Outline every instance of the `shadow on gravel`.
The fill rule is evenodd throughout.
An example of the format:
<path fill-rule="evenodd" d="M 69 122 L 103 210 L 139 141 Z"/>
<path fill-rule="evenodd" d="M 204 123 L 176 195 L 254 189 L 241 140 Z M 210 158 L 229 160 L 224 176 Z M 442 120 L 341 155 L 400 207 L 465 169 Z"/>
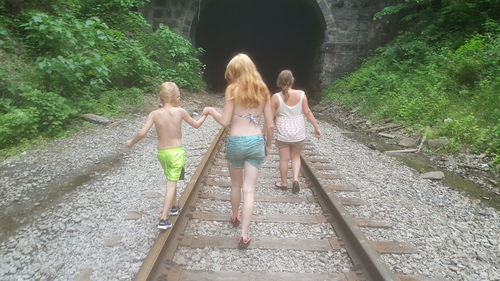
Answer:
<path fill-rule="evenodd" d="M 112 154 L 101 157 L 97 163 L 89 167 L 87 167 L 74 174 L 62 175 L 48 184 L 46 188 L 40 189 L 33 188 L 33 194 L 29 200 L 18 201 L 4 209 L 0 214 L 0 241 L 6 240 L 20 227 L 32 221 L 32 219 L 41 213 L 45 210 L 58 203 L 62 197 L 70 193 L 79 187 L 92 181 L 101 174 L 118 165 L 123 158 L 126 149 L 120 149 Z"/>

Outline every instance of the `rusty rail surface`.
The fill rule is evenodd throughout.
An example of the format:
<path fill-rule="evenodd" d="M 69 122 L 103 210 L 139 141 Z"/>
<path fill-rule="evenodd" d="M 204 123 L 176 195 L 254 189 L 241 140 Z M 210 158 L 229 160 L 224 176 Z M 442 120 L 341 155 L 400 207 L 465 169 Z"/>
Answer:
<path fill-rule="evenodd" d="M 359 274 L 363 274 L 367 280 L 399 281 L 401 279 L 392 272 L 382 260 L 380 256 L 370 243 L 364 234 L 360 230 L 358 225 L 349 213 L 343 206 L 334 191 L 328 190 L 320 183 L 316 174 L 309 163 L 302 156 L 302 169 L 311 176 L 308 179 L 312 181 L 316 191 L 320 192 L 320 198 L 335 217 L 331 223 L 335 225 L 335 230 L 341 239 L 347 242 L 345 246 L 354 264 L 354 268 L 361 268 L 364 270 Z"/>

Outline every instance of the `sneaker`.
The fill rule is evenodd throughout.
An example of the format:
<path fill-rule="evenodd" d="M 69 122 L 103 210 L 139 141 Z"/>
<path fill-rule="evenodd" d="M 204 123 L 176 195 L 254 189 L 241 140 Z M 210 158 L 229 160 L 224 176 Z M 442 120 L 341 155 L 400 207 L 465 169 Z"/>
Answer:
<path fill-rule="evenodd" d="M 181 206 L 175 206 L 171 208 L 169 212 L 169 216 L 170 215 L 174 216 L 179 214 L 182 208 Z"/>
<path fill-rule="evenodd" d="M 300 188 L 299 186 L 299 182 L 297 181 L 293 181 L 292 192 L 293 193 L 295 194 L 299 192 Z"/>
<path fill-rule="evenodd" d="M 241 249 L 246 249 L 249 245 L 251 241 L 251 238 L 247 237 L 247 238 L 240 237 L 238 240 L 238 248 Z"/>
<path fill-rule="evenodd" d="M 157 227 L 160 229 L 165 230 L 173 226 L 172 225 L 172 224 L 170 220 L 166 219 L 167 220 L 160 220 L 160 222 L 159 222 Z"/>

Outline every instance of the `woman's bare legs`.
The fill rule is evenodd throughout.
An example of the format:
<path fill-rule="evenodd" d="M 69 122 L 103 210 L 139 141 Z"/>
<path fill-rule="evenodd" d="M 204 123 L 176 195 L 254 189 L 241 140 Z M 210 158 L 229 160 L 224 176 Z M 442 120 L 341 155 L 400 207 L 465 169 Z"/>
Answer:
<path fill-rule="evenodd" d="M 259 169 L 253 166 L 246 161 L 244 164 L 243 190 L 242 222 L 241 237 L 248 238 L 248 230 L 253 214 L 254 204 L 255 188 Z"/>
<path fill-rule="evenodd" d="M 230 197 L 231 201 L 232 213 L 231 217 L 235 219 L 238 215 L 239 211 L 239 207 L 241 199 L 241 189 L 243 182 L 243 168 L 236 168 L 228 164 L 228 168 L 231 180 L 231 186 Z"/>
<path fill-rule="evenodd" d="M 301 165 L 301 161 L 300 157 L 301 153 L 301 149 L 293 146 L 291 147 L 290 156 L 291 154 L 292 167 L 293 181 L 297 181 L 299 180 L 299 176 Z"/>
<path fill-rule="evenodd" d="M 287 147 L 281 148 L 279 149 L 279 153 L 280 159 L 279 166 L 281 181 L 282 182 L 278 185 L 286 187 L 287 185 L 288 165 L 290 158 L 290 149 L 288 145 Z"/>

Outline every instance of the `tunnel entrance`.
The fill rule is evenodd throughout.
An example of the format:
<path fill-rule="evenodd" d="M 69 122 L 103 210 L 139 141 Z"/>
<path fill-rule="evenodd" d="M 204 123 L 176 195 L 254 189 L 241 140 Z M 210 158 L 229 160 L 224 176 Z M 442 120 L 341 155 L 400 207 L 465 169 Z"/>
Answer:
<path fill-rule="evenodd" d="M 277 90 L 275 83 L 277 76 L 282 69 L 291 69 L 296 79 L 295 87 L 309 91 L 318 88 L 319 80 L 319 71 L 318 62 L 320 46 L 324 39 L 325 24 L 322 14 L 315 0 L 205 0 L 200 2 L 199 12 L 195 17 L 191 31 L 191 35 L 196 47 L 204 48 L 205 52 L 201 58 L 206 65 L 205 77 L 209 90 L 221 92 L 225 89 L 224 71 L 227 64 L 232 57 L 238 53 L 243 52 L 249 55 L 254 61 L 272 93 Z"/>

